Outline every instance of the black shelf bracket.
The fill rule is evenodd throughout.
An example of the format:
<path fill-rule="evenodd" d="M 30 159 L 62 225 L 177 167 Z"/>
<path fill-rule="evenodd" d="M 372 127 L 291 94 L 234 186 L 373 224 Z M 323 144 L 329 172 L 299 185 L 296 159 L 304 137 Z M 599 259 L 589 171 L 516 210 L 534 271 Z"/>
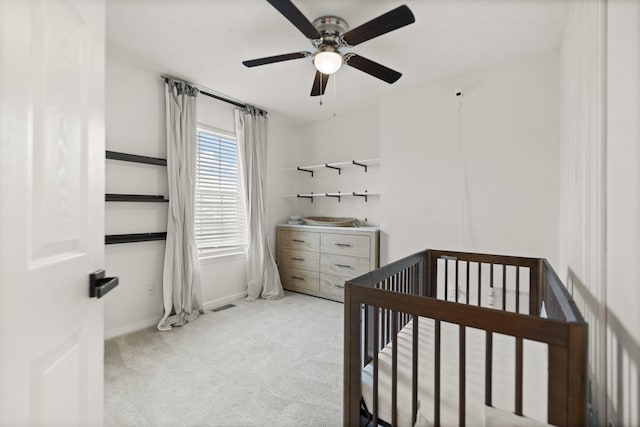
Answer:
<path fill-rule="evenodd" d="M 314 174 L 313 170 L 309 169 L 301 168 L 302 167 L 297 167 L 297 170 L 300 171 L 307 172 L 311 174 L 311 178 L 312 176 L 313 178 Z"/>
<path fill-rule="evenodd" d="M 338 170 L 338 174 L 341 175 L 341 168 L 339 167 L 333 166 L 326 163 L 325 162 L 325 167 L 332 169 Z"/>
<path fill-rule="evenodd" d="M 366 189 L 364 193 L 360 193 L 352 192 L 353 196 L 362 197 L 364 197 L 365 202 L 369 201 L 368 200 L 368 195 Z"/>
<path fill-rule="evenodd" d="M 148 164 L 154 165 L 167 166 L 167 160 L 165 159 L 153 157 L 144 156 L 131 154 L 112 151 L 106 150 L 106 159 L 125 161 L 132 162 Z"/>
<path fill-rule="evenodd" d="M 105 195 L 105 201 L 110 202 L 167 202 L 170 200 L 161 195 L 146 195 L 124 194 L 113 194 L 109 193 Z"/>
<path fill-rule="evenodd" d="M 328 197 L 332 197 L 337 198 L 339 203 L 341 202 L 341 195 L 339 194 L 336 195 L 334 194 L 325 193 L 325 196 Z M 339 191 L 338 193 L 340 193 Z"/>
<path fill-rule="evenodd" d="M 309 199 L 312 204 L 314 202 L 314 198 L 313 193 L 311 193 L 312 195 L 310 196 L 306 195 L 302 195 L 298 194 L 297 196 L 298 198 Z"/>
<path fill-rule="evenodd" d="M 352 160 L 352 164 L 355 165 L 360 166 L 364 168 L 365 174 L 368 170 L 368 165 L 361 163 L 357 162 L 354 160 Z"/>
<path fill-rule="evenodd" d="M 141 233 L 129 234 L 107 235 L 105 237 L 105 244 L 107 245 L 111 244 L 128 243 L 162 240 L 166 240 L 167 232 L 155 232 L 153 233 Z"/>

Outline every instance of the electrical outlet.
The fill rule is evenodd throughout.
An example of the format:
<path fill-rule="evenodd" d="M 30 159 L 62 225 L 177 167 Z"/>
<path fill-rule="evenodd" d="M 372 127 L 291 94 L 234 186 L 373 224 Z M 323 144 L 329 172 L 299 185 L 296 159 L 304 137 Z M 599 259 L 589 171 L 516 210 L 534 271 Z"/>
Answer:
<path fill-rule="evenodd" d="M 147 289 L 148 296 L 152 296 L 153 294 L 153 286 L 154 285 L 150 284 Z"/>

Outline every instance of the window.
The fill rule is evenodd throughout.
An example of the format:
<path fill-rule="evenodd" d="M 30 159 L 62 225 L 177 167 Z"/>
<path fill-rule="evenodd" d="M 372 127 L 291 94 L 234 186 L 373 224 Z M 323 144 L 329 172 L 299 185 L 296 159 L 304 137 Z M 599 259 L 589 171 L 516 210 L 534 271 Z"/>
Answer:
<path fill-rule="evenodd" d="M 238 152 L 235 137 L 221 132 L 199 127 L 197 131 L 196 152 L 195 226 L 195 234 L 200 258 L 225 254 L 242 252 L 246 251 L 245 224 L 242 194 L 240 182 Z"/>

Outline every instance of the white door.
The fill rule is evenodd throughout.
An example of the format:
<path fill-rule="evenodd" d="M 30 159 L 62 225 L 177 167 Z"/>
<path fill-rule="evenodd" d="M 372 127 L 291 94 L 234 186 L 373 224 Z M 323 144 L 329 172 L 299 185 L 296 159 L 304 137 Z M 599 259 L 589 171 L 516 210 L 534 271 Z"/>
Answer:
<path fill-rule="evenodd" d="M 87 426 L 103 424 L 103 299 L 89 298 L 89 274 L 103 266 L 104 248 L 104 71 L 105 13 L 103 0 L 0 0 L 0 338 L 0 426 L 30 425 Z"/>

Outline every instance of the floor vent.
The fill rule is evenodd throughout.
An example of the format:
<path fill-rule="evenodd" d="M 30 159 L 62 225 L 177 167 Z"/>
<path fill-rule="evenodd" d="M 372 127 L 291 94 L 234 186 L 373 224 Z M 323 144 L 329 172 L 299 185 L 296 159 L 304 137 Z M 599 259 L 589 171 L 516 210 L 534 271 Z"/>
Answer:
<path fill-rule="evenodd" d="M 218 312 L 235 307 L 235 305 L 231 304 L 228 304 L 221 306 L 211 310 L 213 312 Z"/>

